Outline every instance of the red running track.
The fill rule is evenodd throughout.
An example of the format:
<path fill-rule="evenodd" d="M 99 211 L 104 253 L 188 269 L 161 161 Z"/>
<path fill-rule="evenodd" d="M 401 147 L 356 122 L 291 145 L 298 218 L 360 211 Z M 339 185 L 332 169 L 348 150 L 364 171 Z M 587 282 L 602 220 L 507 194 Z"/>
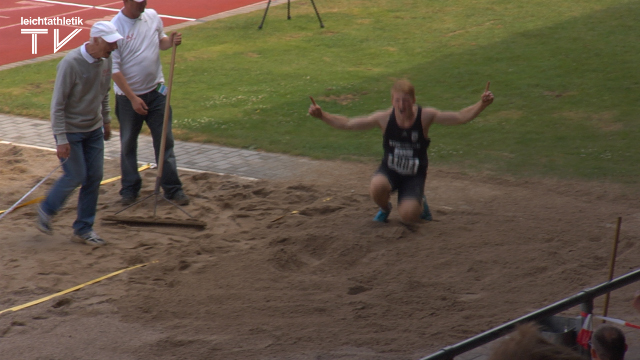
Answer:
<path fill-rule="evenodd" d="M 1 0 L 0 5 L 0 60 L 0 65 L 3 65 L 48 55 L 54 53 L 54 30 L 59 30 L 59 44 L 76 29 L 82 30 L 57 51 L 64 51 L 73 49 L 88 40 L 90 27 L 93 23 L 103 20 L 111 20 L 122 7 L 122 1 L 98 0 Z M 172 0 L 148 0 L 147 7 L 154 9 L 159 13 L 165 26 L 172 25 L 201 18 L 265 1 L 266 0 L 183 0 L 179 2 Z M 26 25 L 22 23 L 22 19 L 37 19 L 38 17 L 52 19 L 56 21 L 67 19 L 72 22 L 67 25 Z M 33 42 L 34 35 L 22 32 L 31 29 L 38 29 L 48 31 L 36 35 L 36 45 L 34 49 Z M 38 53 L 32 55 L 33 49 Z"/>

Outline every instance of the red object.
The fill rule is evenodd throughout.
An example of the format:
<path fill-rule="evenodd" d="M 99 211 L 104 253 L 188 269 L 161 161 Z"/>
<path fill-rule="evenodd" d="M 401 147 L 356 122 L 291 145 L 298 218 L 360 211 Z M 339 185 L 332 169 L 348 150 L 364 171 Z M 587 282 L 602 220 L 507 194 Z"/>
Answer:
<path fill-rule="evenodd" d="M 577 343 L 581 345 L 585 349 L 590 350 L 590 345 L 589 343 L 591 339 L 593 333 L 592 316 L 591 314 L 586 314 L 582 313 L 583 319 L 586 316 L 584 320 L 583 325 L 577 336 Z"/>
<path fill-rule="evenodd" d="M 59 43 L 76 29 L 82 29 L 79 33 L 67 42 L 59 51 L 67 51 L 79 46 L 89 40 L 89 30 L 93 23 L 104 20 L 108 21 L 112 19 L 122 7 L 122 1 L 96 0 L 60 0 L 56 3 L 51 2 L 28 0 L 2 0 L 0 4 L 0 36 L 3 40 L 0 44 L 0 65 L 37 58 L 54 53 L 54 29 L 59 31 Z M 197 19 L 254 4 L 264 2 L 264 0 L 183 0 L 177 6 L 175 1 L 169 0 L 150 0 L 148 7 L 156 10 L 161 17 L 165 26 L 169 26 L 191 20 L 181 18 Z M 22 20 L 39 18 L 63 18 L 67 19 L 78 18 L 82 21 L 82 25 L 23 25 Z M 35 49 L 37 53 L 33 55 L 34 35 L 21 33 L 22 29 L 41 29 L 46 30 L 47 34 L 37 34 Z"/>
<path fill-rule="evenodd" d="M 609 317 L 601 316 L 594 316 L 597 318 L 610 322 L 620 325 L 637 329 L 640 329 L 640 325 L 636 325 L 625 321 L 623 320 Z"/>

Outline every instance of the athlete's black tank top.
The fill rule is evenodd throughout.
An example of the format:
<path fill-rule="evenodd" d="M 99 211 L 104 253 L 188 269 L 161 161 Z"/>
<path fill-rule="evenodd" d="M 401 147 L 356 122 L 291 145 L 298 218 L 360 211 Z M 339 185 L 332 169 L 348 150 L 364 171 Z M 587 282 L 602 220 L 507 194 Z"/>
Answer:
<path fill-rule="evenodd" d="M 412 126 L 408 129 L 404 129 L 400 128 L 397 122 L 395 114 L 395 109 L 392 109 L 390 117 L 384 133 L 383 140 L 384 156 L 381 164 L 402 175 L 410 176 L 415 175 L 426 175 L 428 164 L 427 152 L 430 142 L 430 138 L 425 138 L 421 118 L 422 109 L 419 105 L 416 118 Z"/>

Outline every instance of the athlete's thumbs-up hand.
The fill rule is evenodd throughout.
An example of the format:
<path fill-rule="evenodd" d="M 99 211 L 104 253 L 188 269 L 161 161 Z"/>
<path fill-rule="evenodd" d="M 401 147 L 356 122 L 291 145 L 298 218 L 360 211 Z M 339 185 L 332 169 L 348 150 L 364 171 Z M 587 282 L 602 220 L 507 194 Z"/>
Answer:
<path fill-rule="evenodd" d="M 320 119 L 322 118 L 322 111 L 321 107 L 317 105 L 313 98 L 310 95 L 309 97 L 312 103 L 309 108 L 309 114 L 314 117 Z"/>
<path fill-rule="evenodd" d="M 490 105 L 493 101 L 494 100 L 494 96 L 491 91 L 489 91 L 490 84 L 490 80 L 487 84 L 484 92 L 481 99 L 482 101 L 483 106 L 486 107 Z"/>

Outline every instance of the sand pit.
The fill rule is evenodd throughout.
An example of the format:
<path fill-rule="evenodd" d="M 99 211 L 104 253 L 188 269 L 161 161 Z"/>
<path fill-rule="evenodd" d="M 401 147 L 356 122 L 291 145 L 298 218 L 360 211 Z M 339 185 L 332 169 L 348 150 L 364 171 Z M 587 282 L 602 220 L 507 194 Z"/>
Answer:
<path fill-rule="evenodd" d="M 54 220 L 54 236 L 43 235 L 34 227 L 35 205 L 21 208 L 0 221 L 0 312 L 137 264 L 158 261 L 33 307 L 0 315 L 0 358 L 14 359 L 416 359 L 606 280 L 616 217 L 623 217 L 616 276 L 639 267 L 640 211 L 637 188 L 595 183 L 469 175 L 452 169 L 430 168 L 426 191 L 436 221 L 412 227 L 403 226 L 393 212 L 387 225 L 371 222 L 376 209 L 368 197 L 367 182 L 376 165 L 318 161 L 316 169 L 302 178 L 275 182 L 204 173 L 180 173 L 192 203 L 185 209 L 210 225 L 205 229 L 108 225 L 99 219 L 120 209 L 117 182 L 102 186 L 95 229 L 109 244 L 101 249 L 69 242 L 77 194 Z M 0 144 L 0 208 L 7 209 L 57 165 L 55 153 Z M 635 323 L 640 320 L 629 304 L 637 287 L 631 286 L 613 293 L 609 315 Z M 144 171 L 144 196 L 154 190 L 155 170 Z M 105 162 L 105 179 L 119 175 L 117 160 Z M 182 216 L 165 203 L 158 208 L 161 216 Z M 149 205 L 126 212 L 144 217 L 153 213 Z M 45 194 L 53 179 L 39 188 L 32 197 Z M 598 299 L 595 304 L 599 312 L 604 299 Z"/>

